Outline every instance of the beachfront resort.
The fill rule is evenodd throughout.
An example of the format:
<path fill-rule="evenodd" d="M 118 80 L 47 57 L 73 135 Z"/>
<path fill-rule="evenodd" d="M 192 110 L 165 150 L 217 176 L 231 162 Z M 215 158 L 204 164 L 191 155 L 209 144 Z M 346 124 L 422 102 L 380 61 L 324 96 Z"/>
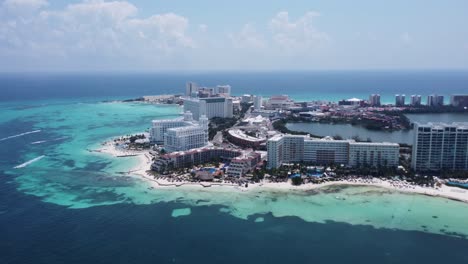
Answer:
<path fill-rule="evenodd" d="M 394 103 L 382 104 L 379 94 L 371 94 L 367 100 L 356 98 L 344 99 L 337 102 L 317 101 L 296 101 L 285 95 L 273 95 L 268 98 L 258 95 L 233 96 L 230 85 L 219 85 L 215 87 L 199 87 L 196 83 L 187 82 L 184 95 L 145 96 L 141 101 L 149 103 L 178 104 L 183 108 L 180 118 L 153 120 L 146 136 L 130 142 L 128 137 L 106 143 L 104 148 L 100 151 L 123 155 L 139 155 L 143 158 L 140 166 L 130 172 L 141 176 L 160 186 L 197 185 L 207 187 L 219 185 L 240 187 L 245 190 L 262 186 L 289 188 L 312 188 L 331 183 L 370 184 L 433 195 L 447 196 L 455 199 L 468 201 L 468 194 L 462 189 L 447 194 L 447 186 L 468 188 L 468 123 L 459 122 L 449 123 L 428 122 L 423 124 L 410 122 L 405 113 L 466 112 L 468 105 L 468 95 L 452 95 L 449 104 L 444 104 L 444 97 L 440 95 L 428 95 L 426 104 L 422 104 L 421 95 L 412 95 L 407 105 L 404 94 L 396 94 Z M 305 132 L 290 130 L 287 125 L 291 122 L 310 123 L 346 123 L 363 127 L 370 130 L 392 131 L 401 130 L 415 130 L 411 145 L 392 142 L 374 142 L 369 139 L 357 137 L 345 138 L 339 135 L 320 136 Z"/>

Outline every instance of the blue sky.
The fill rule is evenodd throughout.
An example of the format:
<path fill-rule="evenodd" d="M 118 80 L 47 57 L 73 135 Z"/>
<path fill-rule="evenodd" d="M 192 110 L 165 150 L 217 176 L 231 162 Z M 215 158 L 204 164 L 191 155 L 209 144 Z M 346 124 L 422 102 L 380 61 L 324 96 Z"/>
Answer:
<path fill-rule="evenodd" d="M 462 0 L 440 1 L 436 0 L 388 1 L 379 0 L 329 1 L 256 1 L 172 0 L 150 1 L 137 0 L 119 1 L 89 0 L 2 0 L 0 6 L 0 71 L 108 71 L 119 70 L 147 71 L 170 70 L 294 70 L 427 69 L 468 69 L 468 1 Z"/>

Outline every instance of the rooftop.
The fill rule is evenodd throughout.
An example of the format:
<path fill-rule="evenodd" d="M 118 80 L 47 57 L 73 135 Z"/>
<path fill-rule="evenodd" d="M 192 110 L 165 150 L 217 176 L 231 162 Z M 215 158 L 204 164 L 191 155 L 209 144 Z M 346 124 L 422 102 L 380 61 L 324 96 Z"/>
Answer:
<path fill-rule="evenodd" d="M 169 131 L 180 132 L 194 130 L 204 130 L 204 128 L 203 127 L 198 125 L 199 124 L 191 124 L 191 125 L 180 127 L 173 128 L 167 129 L 168 133 Z"/>
<path fill-rule="evenodd" d="M 154 123 L 162 123 L 179 122 L 184 121 L 184 118 L 182 117 L 176 117 L 178 118 L 168 119 L 157 119 L 151 121 Z"/>
<path fill-rule="evenodd" d="M 238 129 L 230 129 L 228 132 L 231 136 L 245 140 L 255 142 L 260 142 L 265 141 L 265 138 L 258 138 L 250 136 L 244 133 L 242 130 Z"/>
<path fill-rule="evenodd" d="M 398 143 L 382 142 L 350 142 L 350 145 L 354 145 L 369 146 L 390 146 L 399 147 L 399 145 Z"/>
<path fill-rule="evenodd" d="M 468 129 L 468 122 L 454 122 L 450 123 L 438 122 L 430 122 L 428 123 L 414 123 L 418 125 L 416 126 L 422 127 L 441 128 L 450 127 L 454 127 L 462 129 Z"/>

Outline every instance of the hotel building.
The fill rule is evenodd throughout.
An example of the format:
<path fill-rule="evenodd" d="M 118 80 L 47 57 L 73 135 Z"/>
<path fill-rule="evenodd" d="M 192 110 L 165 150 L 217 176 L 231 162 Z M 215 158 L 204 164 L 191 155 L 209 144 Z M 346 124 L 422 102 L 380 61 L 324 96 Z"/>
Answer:
<path fill-rule="evenodd" d="M 369 98 L 369 104 L 372 106 L 379 106 L 381 105 L 380 98 L 380 94 L 371 94 Z"/>
<path fill-rule="evenodd" d="M 413 143 L 412 162 L 412 168 L 417 171 L 442 170 L 468 170 L 468 122 L 462 123 L 450 123 L 452 124 L 441 123 L 415 124 L 415 134 Z"/>
<path fill-rule="evenodd" d="M 229 118 L 233 117 L 233 103 L 231 98 L 219 97 L 211 97 L 209 98 L 186 98 L 184 101 L 184 112 L 189 111 L 193 114 L 193 119 L 198 120 L 203 114 L 209 119 L 216 117 Z"/>
<path fill-rule="evenodd" d="M 240 177 L 253 170 L 261 160 L 261 155 L 251 151 L 244 151 L 222 148 L 201 148 L 199 149 L 195 149 L 188 151 L 175 152 L 163 155 L 160 157 L 152 164 L 151 169 L 158 172 L 164 172 L 165 168 L 170 168 L 174 169 L 179 168 L 187 168 L 192 166 L 211 162 L 216 160 L 220 161 L 231 162 L 227 170 L 227 175 L 235 177 Z"/>
<path fill-rule="evenodd" d="M 420 106 L 421 104 L 421 95 L 412 95 L 411 98 L 410 105 L 413 106 Z"/>
<path fill-rule="evenodd" d="M 261 156 L 259 153 L 253 152 L 246 152 L 248 153 L 243 153 L 239 156 L 232 158 L 230 162 L 229 166 L 227 169 L 227 175 L 229 176 L 236 177 L 240 177 L 252 171 L 261 161 Z"/>
<path fill-rule="evenodd" d="M 268 168 L 279 168 L 283 163 L 298 162 L 307 162 L 317 164 L 346 164 L 354 167 L 365 166 L 372 166 L 376 167 L 381 166 L 394 167 L 398 166 L 399 156 L 399 145 L 395 143 L 362 143 L 351 140 L 335 140 L 330 137 L 326 137 L 322 139 L 316 139 L 301 135 L 276 135 L 267 141 Z"/>
<path fill-rule="evenodd" d="M 197 94 L 198 92 L 198 85 L 196 83 L 192 82 L 187 82 L 186 85 L 186 90 L 185 94 L 187 97 L 191 97 Z"/>
<path fill-rule="evenodd" d="M 333 163 L 338 164 L 348 164 L 348 155 L 349 141 L 345 140 L 335 140 L 330 137 L 326 137 L 322 139 L 305 139 L 304 148 L 304 160 L 314 163 L 321 164 L 329 164 Z"/>
<path fill-rule="evenodd" d="M 248 135 L 243 131 L 239 129 L 231 129 L 227 131 L 227 136 L 231 142 L 232 142 L 239 146 L 247 148 L 259 148 L 262 144 L 266 142 L 266 138 L 264 137 L 253 137 Z"/>
<path fill-rule="evenodd" d="M 395 97 L 395 106 L 404 106 L 405 104 L 405 94 L 396 94 Z"/>
<path fill-rule="evenodd" d="M 216 90 L 218 94 L 222 94 L 226 96 L 230 96 L 231 92 L 231 86 L 229 85 L 218 85 Z"/>
<path fill-rule="evenodd" d="M 275 96 L 271 96 L 267 102 L 266 107 L 269 109 L 287 109 L 290 107 L 294 106 L 294 101 L 290 99 L 287 95 L 273 95 Z"/>
<path fill-rule="evenodd" d="M 192 149 L 197 148 L 203 147 L 207 145 L 208 141 L 207 135 L 208 135 L 207 129 L 200 126 L 190 126 L 188 127 L 182 127 L 169 129 L 166 133 L 164 140 L 164 148 L 167 152 L 184 151 Z"/>
<path fill-rule="evenodd" d="M 451 106 L 456 107 L 468 107 L 468 95 L 451 95 L 450 102 Z"/>
<path fill-rule="evenodd" d="M 263 103 L 263 97 L 261 96 L 255 96 L 254 99 L 254 110 L 261 110 Z"/>
<path fill-rule="evenodd" d="M 162 144 L 164 141 L 164 136 L 168 129 L 173 128 L 188 126 L 196 125 L 199 123 L 193 121 L 193 117 L 191 112 L 185 112 L 183 117 L 173 119 L 155 120 L 152 121 L 152 126 L 150 130 L 150 142 L 153 143 Z"/>
<path fill-rule="evenodd" d="M 150 130 L 150 142 L 159 144 L 163 143 L 165 150 L 169 152 L 178 151 L 182 151 L 206 146 L 208 142 L 208 128 L 209 120 L 204 116 L 201 117 L 199 121 L 194 121 L 190 112 L 185 112 L 184 117 L 171 120 L 152 120 L 152 127 Z"/>
<path fill-rule="evenodd" d="M 395 143 L 389 143 L 355 142 L 349 142 L 349 152 L 348 165 L 352 167 L 368 166 L 375 167 L 394 167 L 398 166 L 399 162 L 399 144 Z"/>
<path fill-rule="evenodd" d="M 436 107 L 443 106 L 444 104 L 444 96 L 433 94 L 435 95 L 429 95 L 427 98 L 427 106 Z"/>

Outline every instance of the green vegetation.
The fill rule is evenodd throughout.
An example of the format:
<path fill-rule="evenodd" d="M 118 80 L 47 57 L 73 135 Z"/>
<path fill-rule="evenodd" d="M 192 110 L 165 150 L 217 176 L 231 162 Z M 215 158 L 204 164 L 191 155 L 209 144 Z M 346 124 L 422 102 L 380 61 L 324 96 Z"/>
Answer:
<path fill-rule="evenodd" d="M 133 135 L 129 137 L 130 144 L 131 143 L 136 143 L 134 142 L 138 139 L 145 139 L 145 137 L 142 133 L 141 135 Z"/>
<path fill-rule="evenodd" d="M 252 181 L 257 182 L 258 182 L 263 179 L 264 179 L 265 174 L 265 170 L 263 169 L 259 169 L 261 170 L 255 169 L 257 170 L 254 170 L 252 174 L 253 174 Z"/>
<path fill-rule="evenodd" d="M 209 140 L 212 140 L 217 133 L 217 132 L 225 130 L 235 125 L 238 120 L 237 118 L 225 118 L 215 117 L 211 119 L 210 118 L 209 129 Z"/>
<path fill-rule="evenodd" d="M 240 112 L 236 113 L 235 117 L 230 118 L 226 118 L 216 117 L 210 119 L 209 128 L 209 140 L 212 140 L 217 133 L 217 132 L 226 130 L 234 126 L 240 119 L 244 118 L 245 115 L 247 111 L 248 111 L 252 104 L 246 103 L 242 103 Z"/>
<path fill-rule="evenodd" d="M 292 185 L 298 186 L 302 184 L 303 182 L 303 181 L 301 177 L 295 177 L 291 178 Z"/>
<path fill-rule="evenodd" d="M 427 106 L 421 106 L 408 108 L 402 111 L 405 114 L 411 113 L 413 114 L 417 114 L 422 113 L 420 114 L 429 113 L 468 113 L 468 109 L 465 109 L 461 107 L 455 107 L 448 105 L 444 105 L 446 106 L 439 106 L 435 107 Z"/>
<path fill-rule="evenodd" d="M 249 110 L 252 105 L 252 103 L 241 103 L 241 109 L 239 114 L 239 118 L 241 119 L 245 117 L 246 112 Z"/>

